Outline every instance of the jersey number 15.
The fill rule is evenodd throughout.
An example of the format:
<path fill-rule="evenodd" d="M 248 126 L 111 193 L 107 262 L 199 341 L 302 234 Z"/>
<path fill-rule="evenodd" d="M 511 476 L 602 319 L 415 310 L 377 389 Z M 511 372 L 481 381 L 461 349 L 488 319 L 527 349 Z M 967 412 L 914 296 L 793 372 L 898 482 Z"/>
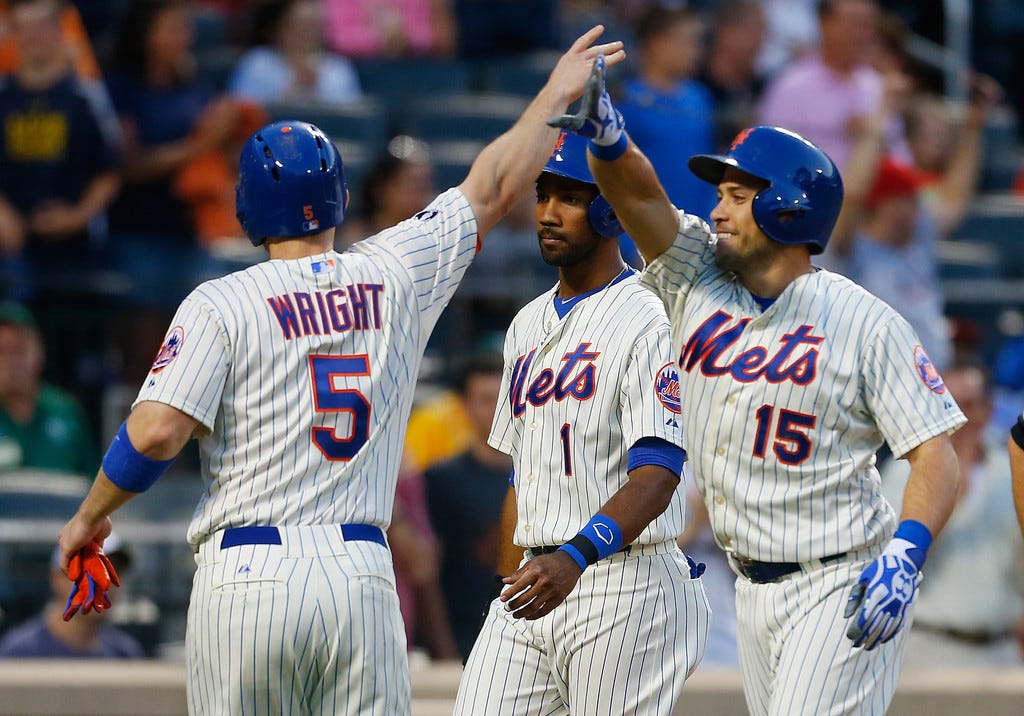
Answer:
<path fill-rule="evenodd" d="M 778 419 L 775 429 L 775 437 L 772 448 L 773 452 L 780 461 L 789 465 L 799 464 L 809 457 L 812 446 L 808 431 L 816 426 L 816 416 L 797 412 L 782 408 L 778 410 Z M 755 413 L 757 425 L 753 453 L 755 457 L 764 458 L 766 453 L 769 433 L 774 419 L 775 405 L 764 404 Z"/>

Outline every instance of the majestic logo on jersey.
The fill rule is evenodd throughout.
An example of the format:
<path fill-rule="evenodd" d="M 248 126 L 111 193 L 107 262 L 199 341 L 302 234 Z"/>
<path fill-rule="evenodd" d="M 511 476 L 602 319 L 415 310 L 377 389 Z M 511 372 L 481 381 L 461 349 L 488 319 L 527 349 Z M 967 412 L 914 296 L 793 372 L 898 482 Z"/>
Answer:
<path fill-rule="evenodd" d="M 698 365 L 702 374 L 711 378 L 727 374 L 739 382 L 750 383 L 762 378 L 771 383 L 790 381 L 798 385 L 806 385 L 814 381 L 819 350 L 815 347 L 822 342 L 823 337 L 812 335 L 813 326 L 803 325 L 780 339 L 781 346 L 772 355 L 767 347 L 754 346 L 738 354 L 730 362 L 722 362 L 721 356 L 737 342 L 752 319 L 743 318 L 730 325 L 733 317 L 724 311 L 717 311 L 696 329 L 684 346 L 679 359 L 679 367 L 689 373 Z"/>
<path fill-rule="evenodd" d="M 659 370 L 655 380 L 655 392 L 659 401 L 666 409 L 675 414 L 681 414 L 681 402 L 678 369 L 674 363 L 668 363 Z"/>
<path fill-rule="evenodd" d="M 562 401 L 571 396 L 581 401 L 589 399 L 594 395 L 596 387 L 596 367 L 594 362 L 599 356 L 601 352 L 590 351 L 590 343 L 581 343 L 577 348 L 562 357 L 562 366 L 557 374 L 550 368 L 543 369 L 527 388 L 526 381 L 532 364 L 536 356 L 536 349 L 517 359 L 513 369 L 509 399 L 514 418 L 521 417 L 525 412 L 527 402 L 536 407 L 544 405 L 553 398 L 557 401 Z"/>
<path fill-rule="evenodd" d="M 184 329 L 180 326 L 174 326 L 167 335 L 154 360 L 151 370 L 152 373 L 158 373 L 168 366 L 179 354 L 184 340 Z"/>
<path fill-rule="evenodd" d="M 928 388 L 938 394 L 942 394 L 946 390 L 943 379 L 930 359 L 924 350 L 922 346 L 918 345 L 914 349 L 914 364 L 921 378 Z"/>

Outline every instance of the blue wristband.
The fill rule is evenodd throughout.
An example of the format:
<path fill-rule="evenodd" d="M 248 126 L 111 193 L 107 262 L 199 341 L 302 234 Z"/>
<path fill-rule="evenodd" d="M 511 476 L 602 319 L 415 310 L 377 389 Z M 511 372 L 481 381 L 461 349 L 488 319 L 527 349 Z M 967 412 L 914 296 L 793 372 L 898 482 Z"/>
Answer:
<path fill-rule="evenodd" d="M 164 473 L 174 460 L 174 458 L 162 461 L 152 459 L 138 452 L 129 439 L 125 421 L 120 428 L 103 459 L 102 468 L 107 477 L 118 487 L 128 492 L 141 493 L 148 489 Z"/>
<path fill-rule="evenodd" d="M 619 158 L 626 150 L 628 146 L 628 135 L 623 131 L 617 141 L 610 145 L 600 145 L 591 140 L 588 144 L 591 154 L 602 161 L 612 161 Z"/>
<path fill-rule="evenodd" d="M 596 514 L 573 539 L 559 547 L 559 551 L 564 551 L 570 555 L 582 569 L 619 551 L 622 547 L 623 538 L 621 529 L 611 517 L 601 514 Z"/>
<path fill-rule="evenodd" d="M 914 561 L 919 570 L 922 566 L 933 539 L 931 532 L 924 524 L 914 520 L 903 520 L 897 528 L 894 538 L 903 539 L 915 545 L 916 549 L 911 550 L 907 553 Z"/>

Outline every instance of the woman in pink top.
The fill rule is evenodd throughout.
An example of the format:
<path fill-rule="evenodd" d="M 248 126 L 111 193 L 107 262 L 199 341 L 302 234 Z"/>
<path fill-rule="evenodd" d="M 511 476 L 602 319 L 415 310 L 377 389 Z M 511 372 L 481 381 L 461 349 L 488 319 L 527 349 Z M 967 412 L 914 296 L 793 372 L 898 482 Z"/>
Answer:
<path fill-rule="evenodd" d="M 450 0 L 325 0 L 324 9 L 328 44 L 332 50 L 349 57 L 367 58 L 424 56 L 447 57 L 454 55 L 456 34 Z"/>

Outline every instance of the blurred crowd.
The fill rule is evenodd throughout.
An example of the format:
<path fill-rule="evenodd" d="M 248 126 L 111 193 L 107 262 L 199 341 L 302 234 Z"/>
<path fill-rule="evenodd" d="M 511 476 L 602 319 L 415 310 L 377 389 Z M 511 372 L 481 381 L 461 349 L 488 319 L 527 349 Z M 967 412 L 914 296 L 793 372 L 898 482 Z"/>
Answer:
<path fill-rule="evenodd" d="M 237 154 L 247 137 L 267 120 L 290 117 L 318 122 L 341 146 L 353 205 L 336 241 L 339 250 L 418 212 L 445 186 L 460 182 L 477 146 L 492 138 L 495 115 L 507 126 L 519 112 L 502 116 L 498 99 L 527 98 L 543 83 L 551 52 L 597 21 L 628 47 L 629 63 L 611 76 L 630 137 L 648 154 L 675 205 L 708 218 L 715 192 L 685 169 L 690 155 L 723 151 L 744 127 L 762 123 L 786 127 L 818 143 L 840 165 L 846 189 L 843 211 L 821 266 L 846 274 L 905 314 L 972 422 L 956 443 L 970 488 L 935 550 L 937 575 L 922 585 L 918 646 L 908 649 L 907 663 L 1024 663 L 1024 546 L 1010 521 L 1005 431 L 1024 404 L 1024 293 L 983 304 L 945 295 L 946 278 L 1022 279 L 1019 247 L 1024 243 L 1024 79 L 1024 14 L 1009 3 L 974 1 L 969 21 L 969 57 L 951 53 L 954 22 L 934 0 L 879 2 L 872 0 L 277 0 L 113 0 L 75 3 L 52 0 L 0 0 L 0 474 L 34 469 L 90 476 L 149 367 L 175 305 L 199 282 L 263 259 L 244 237 L 233 212 Z M 532 195 L 527 197 L 493 232 L 432 338 L 409 431 L 394 521 L 390 532 L 409 643 L 432 659 L 464 659 L 476 636 L 496 571 L 498 525 L 511 462 L 485 443 L 500 385 L 502 335 L 514 312 L 557 278 L 538 256 Z M 0 657 L 46 638 L 50 653 L 85 656 L 154 655 L 162 635 L 153 631 L 159 598 L 147 602 L 133 637 L 96 628 L 64 629 L 48 591 L 39 595 L 37 621 L 0 601 Z M 711 565 L 706 578 L 717 620 L 705 664 L 736 666 L 730 573 L 695 500 L 683 546 Z M 983 202 L 1006 208 L 998 233 L 972 245 L 971 218 Z M 485 101 L 475 122 L 448 120 L 444 110 Z M 164 480 L 194 478 L 197 462 L 182 460 Z M 899 500 L 900 461 L 889 461 L 885 477 Z M 963 564 L 988 564 L 966 585 Z M 441 116 L 444 132 L 430 131 L 429 113 Z M 626 236 L 622 246 L 634 264 L 642 263 Z M 982 605 L 971 596 L 981 590 L 995 597 Z"/>

